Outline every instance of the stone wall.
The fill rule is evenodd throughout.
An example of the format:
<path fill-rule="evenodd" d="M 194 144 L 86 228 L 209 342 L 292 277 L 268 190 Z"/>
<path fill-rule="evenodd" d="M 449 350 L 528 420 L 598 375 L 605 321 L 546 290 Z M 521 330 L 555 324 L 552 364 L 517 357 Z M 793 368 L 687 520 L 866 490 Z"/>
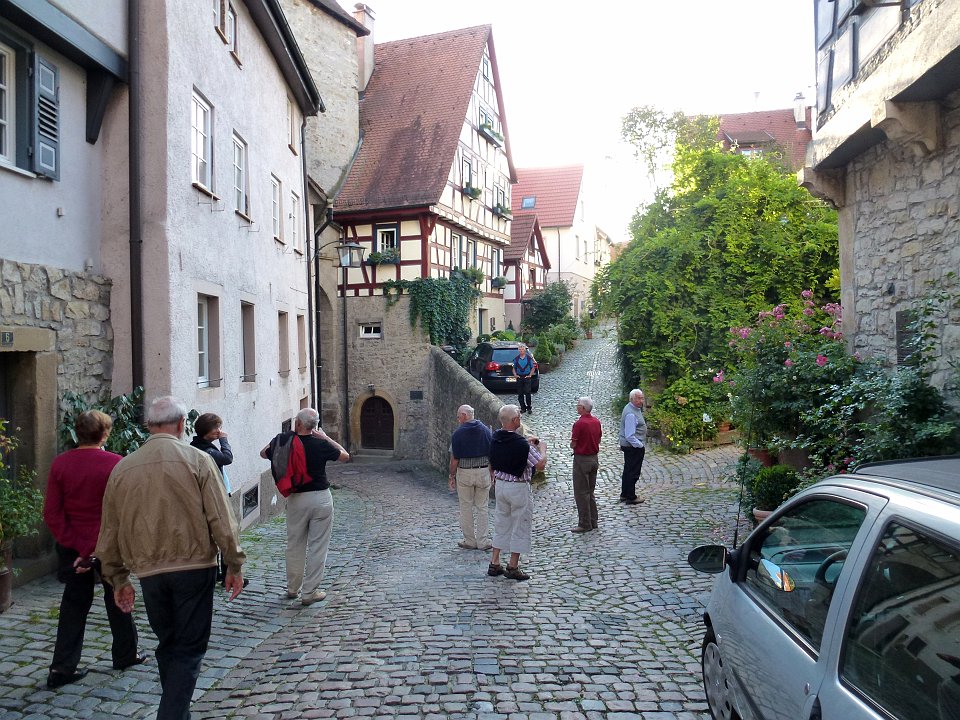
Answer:
<path fill-rule="evenodd" d="M 459 405 L 468 404 L 474 408 L 475 418 L 495 429 L 500 428 L 497 415 L 504 403 L 486 388 L 453 359 L 438 347 L 434 346 L 430 348 L 429 365 L 432 390 L 432 419 L 429 445 L 424 449 L 424 461 L 446 474 L 449 466 L 449 439 L 458 424 L 456 416 Z"/>
<path fill-rule="evenodd" d="M 110 321 L 110 280 L 105 277 L 3 259 L 0 274 L 0 321 L 5 327 L 46 328 L 56 332 L 55 350 L 58 362 L 58 398 L 67 390 L 80 393 L 92 400 L 109 391 L 112 371 L 113 330 Z"/>
<path fill-rule="evenodd" d="M 852 270 L 853 292 L 844 296 L 854 300 L 853 348 L 865 355 L 880 357 L 892 364 L 896 361 L 896 312 L 910 310 L 928 291 L 930 281 L 956 295 L 960 289 L 960 279 L 947 277 L 947 272 L 960 272 L 960 93 L 954 93 L 942 104 L 942 149 L 919 160 L 909 147 L 885 140 L 850 163 L 847 169 L 848 206 L 852 209 Z M 951 369 L 947 360 L 960 356 L 960 308 L 953 308 L 939 324 L 937 353 L 932 382 L 942 388 L 950 382 Z"/>

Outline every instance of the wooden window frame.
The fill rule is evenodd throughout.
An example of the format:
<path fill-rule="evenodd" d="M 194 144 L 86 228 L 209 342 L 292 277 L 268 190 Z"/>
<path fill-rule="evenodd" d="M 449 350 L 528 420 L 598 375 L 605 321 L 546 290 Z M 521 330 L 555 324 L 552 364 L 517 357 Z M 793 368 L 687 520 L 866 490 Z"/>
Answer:
<path fill-rule="evenodd" d="M 283 228 L 282 183 L 276 176 L 271 174 L 271 225 L 274 240 L 283 244 Z"/>
<path fill-rule="evenodd" d="M 214 193 L 213 180 L 214 176 L 213 147 L 213 106 L 198 91 L 194 90 L 191 102 L 191 177 L 194 185 L 211 193 Z M 202 127 L 198 126 L 199 114 L 203 111 Z M 199 163 L 203 163 L 203 173 Z"/>

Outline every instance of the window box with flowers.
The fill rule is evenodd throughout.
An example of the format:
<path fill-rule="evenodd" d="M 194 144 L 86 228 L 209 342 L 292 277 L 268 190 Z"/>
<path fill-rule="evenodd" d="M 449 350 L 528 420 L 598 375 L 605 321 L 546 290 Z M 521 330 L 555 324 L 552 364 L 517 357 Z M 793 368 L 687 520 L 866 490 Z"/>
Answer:
<path fill-rule="evenodd" d="M 506 277 L 502 276 L 497 276 L 491 279 L 491 287 L 494 289 L 501 289 L 505 287 L 507 283 Z"/>
<path fill-rule="evenodd" d="M 463 186 L 462 190 L 463 194 L 469 197 L 474 200 L 479 199 L 482 193 L 482 189 L 468 184 Z"/>
<path fill-rule="evenodd" d="M 512 212 L 510 208 L 504 205 L 498 203 L 493 207 L 492 212 L 496 215 L 501 217 L 505 219 L 512 219 Z"/>
<path fill-rule="evenodd" d="M 364 262 L 368 265 L 395 264 L 395 265 L 400 263 L 399 251 L 394 248 L 388 248 L 382 251 L 372 251 L 367 257 Z"/>
<path fill-rule="evenodd" d="M 496 131 L 490 123 L 483 123 L 478 127 L 479 132 L 493 144 L 500 148 L 502 148 L 504 144 L 504 138 L 502 134 Z"/>

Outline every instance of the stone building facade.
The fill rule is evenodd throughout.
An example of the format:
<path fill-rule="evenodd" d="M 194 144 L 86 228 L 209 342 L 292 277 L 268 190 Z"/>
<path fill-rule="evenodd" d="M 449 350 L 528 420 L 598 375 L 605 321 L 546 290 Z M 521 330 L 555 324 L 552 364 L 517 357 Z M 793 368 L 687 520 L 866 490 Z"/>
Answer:
<path fill-rule="evenodd" d="M 844 332 L 854 351 L 884 359 L 892 366 L 908 352 L 911 331 L 909 318 L 934 289 L 945 290 L 956 298 L 960 290 L 960 241 L 960 173 L 960 0 L 907 0 L 902 3 L 835 2 L 815 0 L 818 80 L 816 129 L 800 178 L 803 185 L 838 208 L 841 287 Z M 931 382 L 944 389 L 956 380 L 951 361 L 960 354 L 960 309 L 953 307 L 935 318 L 936 349 Z"/>
<path fill-rule="evenodd" d="M 843 244 L 844 265 L 849 267 L 847 293 L 853 303 L 853 348 L 863 354 L 882 358 L 895 365 L 898 345 L 898 313 L 909 312 L 915 303 L 937 287 L 959 293 L 958 278 L 947 277 L 948 272 L 960 273 L 960 101 L 960 93 L 953 93 L 943 104 L 942 126 L 943 148 L 919 167 L 913 150 L 890 141 L 875 146 L 847 166 L 849 195 L 846 200 L 855 215 L 856 242 Z M 941 388 L 952 382 L 950 360 L 960 356 L 960 307 L 953 307 L 940 317 L 933 384 Z"/>

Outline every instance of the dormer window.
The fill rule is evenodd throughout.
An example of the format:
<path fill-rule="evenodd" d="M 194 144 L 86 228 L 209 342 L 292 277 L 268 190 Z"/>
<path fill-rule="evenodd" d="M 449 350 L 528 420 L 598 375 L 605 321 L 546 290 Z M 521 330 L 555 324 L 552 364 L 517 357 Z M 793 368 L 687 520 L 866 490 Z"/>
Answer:
<path fill-rule="evenodd" d="M 536 196 L 524 196 L 521 201 L 521 208 L 526 210 L 527 209 L 534 209 L 536 205 Z"/>

